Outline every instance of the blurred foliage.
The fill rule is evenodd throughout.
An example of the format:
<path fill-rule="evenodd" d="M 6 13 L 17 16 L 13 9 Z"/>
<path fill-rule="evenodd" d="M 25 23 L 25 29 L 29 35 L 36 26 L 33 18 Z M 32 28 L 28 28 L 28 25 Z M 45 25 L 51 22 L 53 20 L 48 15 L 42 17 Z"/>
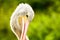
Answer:
<path fill-rule="evenodd" d="M 24 2 L 22 3 L 27 3 L 31 5 L 35 12 L 35 16 L 32 22 L 30 23 L 27 34 L 30 40 L 60 40 L 60 0 L 0 0 L 0 40 L 17 40 L 16 36 L 12 33 L 10 26 L 10 17 L 13 12 L 17 6 L 18 4 Z"/>

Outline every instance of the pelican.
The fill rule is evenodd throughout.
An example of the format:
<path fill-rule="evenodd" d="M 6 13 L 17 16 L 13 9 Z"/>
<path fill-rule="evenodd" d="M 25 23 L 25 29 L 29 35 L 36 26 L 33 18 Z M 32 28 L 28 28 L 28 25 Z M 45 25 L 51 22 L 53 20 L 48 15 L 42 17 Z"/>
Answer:
<path fill-rule="evenodd" d="M 30 22 L 31 22 L 34 17 L 34 12 L 32 8 L 29 4 L 25 3 L 20 3 L 22 4 L 19 4 L 13 13 L 10 19 L 10 24 L 12 32 L 15 34 L 18 40 L 29 40 L 26 34 L 27 32 L 28 26 Z"/>

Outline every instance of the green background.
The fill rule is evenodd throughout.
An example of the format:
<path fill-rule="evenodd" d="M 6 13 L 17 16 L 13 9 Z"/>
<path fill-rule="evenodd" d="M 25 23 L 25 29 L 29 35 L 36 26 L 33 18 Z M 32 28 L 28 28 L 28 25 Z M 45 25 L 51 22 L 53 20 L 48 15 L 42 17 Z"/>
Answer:
<path fill-rule="evenodd" d="M 27 34 L 30 40 L 60 40 L 60 0 L 0 0 L 0 40 L 17 40 L 16 36 L 15 36 L 11 30 L 10 25 L 10 18 L 13 12 L 17 6 L 18 4 L 23 3 L 27 3 L 31 5 L 35 13 L 34 20 L 33 18 L 32 22 L 30 22 Z"/>

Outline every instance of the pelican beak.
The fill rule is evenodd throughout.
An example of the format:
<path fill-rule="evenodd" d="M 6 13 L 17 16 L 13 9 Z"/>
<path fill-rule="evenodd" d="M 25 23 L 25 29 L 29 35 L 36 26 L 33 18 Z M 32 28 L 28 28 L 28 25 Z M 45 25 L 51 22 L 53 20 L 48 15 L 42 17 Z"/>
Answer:
<path fill-rule="evenodd" d="M 29 23 L 29 21 L 27 17 L 25 16 L 21 16 L 18 21 L 19 21 L 19 25 L 20 23 L 22 30 L 21 28 L 22 33 L 21 34 L 21 38 L 19 39 L 24 40 L 26 39 L 26 34 Z"/>

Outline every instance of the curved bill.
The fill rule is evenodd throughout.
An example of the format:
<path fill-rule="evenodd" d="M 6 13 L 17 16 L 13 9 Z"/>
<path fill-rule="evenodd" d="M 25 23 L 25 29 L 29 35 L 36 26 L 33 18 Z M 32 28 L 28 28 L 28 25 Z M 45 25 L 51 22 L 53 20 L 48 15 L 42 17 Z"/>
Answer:
<path fill-rule="evenodd" d="M 21 21 L 22 31 L 20 40 L 26 40 L 26 34 L 28 27 L 29 21 L 26 16 L 22 16 L 21 19 Z"/>

